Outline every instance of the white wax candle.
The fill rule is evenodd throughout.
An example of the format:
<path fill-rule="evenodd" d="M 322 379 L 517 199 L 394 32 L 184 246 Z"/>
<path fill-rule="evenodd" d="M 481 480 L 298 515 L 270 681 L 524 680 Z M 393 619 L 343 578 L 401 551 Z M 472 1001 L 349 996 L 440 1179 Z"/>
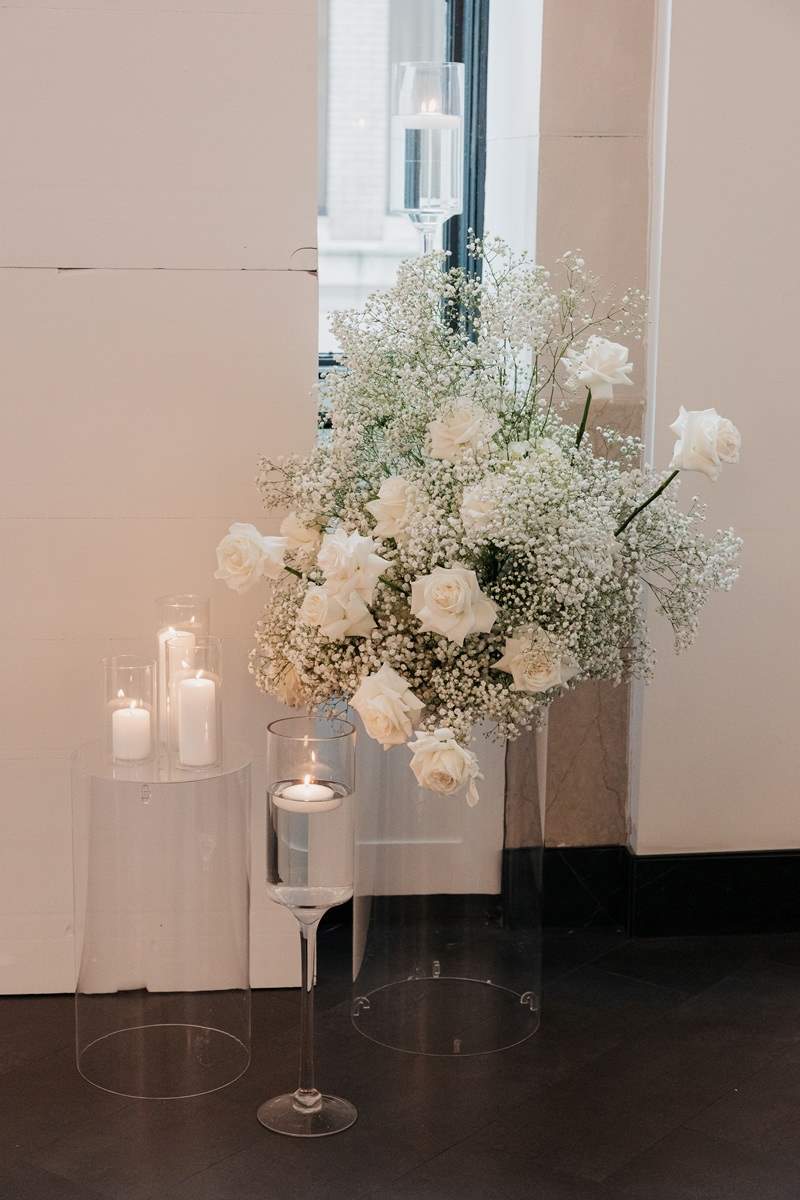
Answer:
<path fill-rule="evenodd" d="M 201 767 L 214 765 L 218 760 L 217 741 L 216 681 L 206 677 L 191 677 L 181 681 L 177 688 L 177 725 L 179 762 L 184 765 Z"/>
<path fill-rule="evenodd" d="M 126 761 L 138 761 L 149 757 L 151 750 L 151 723 L 150 712 L 145 708 L 134 704 L 115 708 L 112 714 L 112 754 L 115 759 Z"/>
<path fill-rule="evenodd" d="M 311 782 L 310 777 L 306 776 L 303 782 L 294 784 L 286 787 L 280 792 L 273 795 L 273 801 L 276 806 L 288 811 L 301 812 L 321 812 L 330 811 L 340 806 L 342 797 L 337 796 L 333 789 L 325 785 Z"/>
<path fill-rule="evenodd" d="M 461 118 L 456 115 L 443 113 L 435 111 L 425 111 L 401 118 L 403 125 L 408 129 L 433 130 L 457 129 Z"/>
<path fill-rule="evenodd" d="M 172 673 L 178 668 L 180 656 L 185 656 L 190 666 L 192 662 L 192 657 L 196 643 L 194 634 L 189 631 L 178 631 L 171 626 L 158 631 L 159 654 L 158 667 L 159 738 L 162 744 L 166 745 L 169 739 L 170 721 L 170 708 L 174 707 L 175 697 L 168 695 L 168 661 L 167 642 L 174 642 L 169 649 L 169 662 Z M 174 725 L 174 714 L 171 721 Z"/>

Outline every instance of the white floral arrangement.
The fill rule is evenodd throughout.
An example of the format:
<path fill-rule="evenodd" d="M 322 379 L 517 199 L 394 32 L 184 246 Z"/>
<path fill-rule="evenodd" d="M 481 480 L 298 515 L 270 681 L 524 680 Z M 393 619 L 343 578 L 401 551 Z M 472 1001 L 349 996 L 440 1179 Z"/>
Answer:
<path fill-rule="evenodd" d="M 450 269 L 439 252 L 403 264 L 395 287 L 332 319 L 343 365 L 326 375 L 322 399 L 332 428 L 308 456 L 261 461 L 257 483 L 268 509 L 286 512 L 277 537 L 264 537 L 251 525 L 234 525 L 218 549 L 218 577 L 240 592 L 266 578 L 271 587 L 250 665 L 259 687 L 288 704 L 313 709 L 348 704 L 383 748 L 407 743 L 418 784 L 445 795 L 463 789 L 474 804 L 481 770 L 469 739 L 478 724 L 507 740 L 538 723 L 552 699 L 586 679 L 649 677 L 653 664 L 643 597 L 648 590 L 674 629 L 676 650 L 693 641 L 701 608 L 712 591 L 732 587 L 740 541 L 731 530 L 703 535 L 704 508 L 695 497 L 687 512 L 678 506 L 674 481 L 680 471 L 700 471 L 713 479 L 739 456 L 739 431 L 713 409 L 681 411 L 672 428 L 678 437 L 668 474 L 643 465 L 643 443 L 605 428 L 587 433 L 592 402 L 632 383 L 628 347 L 605 336 L 641 339 L 645 311 L 641 292 L 604 298 L 580 255 L 568 252 L 557 264 L 563 281 L 556 287 L 548 272 L 494 239 L 471 243 L 472 270 Z"/>

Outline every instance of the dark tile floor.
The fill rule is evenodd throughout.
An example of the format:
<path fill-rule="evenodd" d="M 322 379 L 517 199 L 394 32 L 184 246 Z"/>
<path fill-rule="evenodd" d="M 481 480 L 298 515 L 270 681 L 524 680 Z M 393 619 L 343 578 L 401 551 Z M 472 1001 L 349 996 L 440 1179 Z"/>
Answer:
<path fill-rule="evenodd" d="M 380 1049 L 350 1029 L 341 937 L 322 939 L 319 996 L 319 1053 L 321 1082 L 354 1100 L 361 1113 L 356 1127 L 339 1137 L 304 1144 L 264 1132 L 254 1118 L 258 1102 L 294 1084 L 297 1006 L 294 993 L 256 993 L 254 1063 L 244 1079 L 220 1093 L 194 1101 L 130 1102 L 97 1091 L 77 1077 L 72 1058 L 72 1002 L 67 996 L 0 999 L 0 1200 L 393 1200 L 796 1200 L 800 1193 L 800 935 L 627 941 L 615 931 L 594 929 L 547 936 L 545 1010 L 541 1033 L 511 1052 L 457 1060 L 415 1057 Z"/>

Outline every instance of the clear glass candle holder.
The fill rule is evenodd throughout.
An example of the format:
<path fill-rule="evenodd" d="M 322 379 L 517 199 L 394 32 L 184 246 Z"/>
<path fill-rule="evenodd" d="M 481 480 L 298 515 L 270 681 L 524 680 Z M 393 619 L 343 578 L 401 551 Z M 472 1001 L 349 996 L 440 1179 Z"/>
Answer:
<path fill-rule="evenodd" d="M 183 770 L 209 769 L 219 765 L 222 754 L 222 644 L 219 638 L 179 632 L 165 642 L 166 681 L 169 762 Z"/>
<path fill-rule="evenodd" d="M 419 230 L 424 254 L 433 250 L 440 225 L 463 209 L 464 129 L 464 66 L 460 63 L 426 62 L 401 62 L 393 66 L 390 153 L 390 206 L 393 211 L 405 212 Z"/>
<path fill-rule="evenodd" d="M 117 763 L 140 763 L 149 760 L 154 752 L 156 728 L 155 663 L 132 655 L 120 655 L 104 659 L 105 677 L 105 745 L 108 758 Z"/>
<path fill-rule="evenodd" d="M 267 887 L 272 900 L 289 908 L 299 925 L 301 956 L 301 1040 L 298 1086 L 294 1092 L 276 1096 L 262 1104 L 257 1113 L 260 1123 L 274 1132 L 297 1137 L 321 1137 L 348 1129 L 358 1117 L 355 1107 L 346 1099 L 321 1093 L 316 1084 L 313 1025 L 316 932 L 326 909 L 345 902 L 353 896 L 354 850 L 355 730 L 347 721 L 311 716 L 274 721 L 268 728 L 267 753 L 268 810 L 267 815 Z"/>
<path fill-rule="evenodd" d="M 209 635 L 210 626 L 209 599 L 193 594 L 178 594 L 161 597 L 156 601 L 157 613 L 158 680 L 158 736 L 161 747 L 167 750 L 170 740 L 169 733 L 170 717 L 167 683 L 168 669 L 166 644 L 177 635 L 183 635 L 186 648 L 191 647 L 195 638 Z"/>

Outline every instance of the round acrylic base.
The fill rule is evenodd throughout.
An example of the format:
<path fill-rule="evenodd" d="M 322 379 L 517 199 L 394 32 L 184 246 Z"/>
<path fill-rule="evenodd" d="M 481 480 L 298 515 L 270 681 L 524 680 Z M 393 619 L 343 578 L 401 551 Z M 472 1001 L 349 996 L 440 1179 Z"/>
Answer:
<path fill-rule="evenodd" d="M 532 1036 L 539 1028 L 539 1000 L 533 992 L 520 994 L 507 988 L 476 980 L 452 978 L 416 978 L 389 984 L 355 1000 L 353 1006 L 353 1024 L 362 1035 L 387 1048 L 431 1056 L 466 1056 L 490 1053 L 510 1048 Z"/>
<path fill-rule="evenodd" d="M 294 1137 L 323 1137 L 342 1132 L 351 1127 L 357 1119 L 358 1114 L 355 1106 L 345 1099 L 328 1095 L 322 1095 L 320 1104 L 314 1111 L 306 1111 L 297 1105 L 294 1093 L 273 1097 L 260 1106 L 256 1115 L 261 1125 L 273 1132 Z"/>
<path fill-rule="evenodd" d="M 104 1090 L 135 1099 L 168 1099 L 196 1097 L 229 1085 L 246 1071 L 250 1060 L 248 1047 L 236 1037 L 220 1029 L 182 1024 L 131 1027 L 119 1030 L 99 1038 L 81 1050 L 78 1060 L 78 1071 L 87 1081 Z M 109 1079 L 114 1081 L 114 1087 L 107 1086 Z"/>

